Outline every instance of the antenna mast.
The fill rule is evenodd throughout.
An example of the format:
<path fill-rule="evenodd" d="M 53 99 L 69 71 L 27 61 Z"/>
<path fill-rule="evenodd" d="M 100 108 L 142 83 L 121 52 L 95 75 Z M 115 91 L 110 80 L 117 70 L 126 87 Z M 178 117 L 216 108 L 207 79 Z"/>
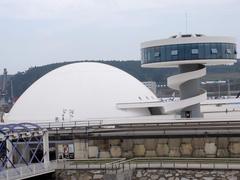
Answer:
<path fill-rule="evenodd" d="M 188 32 L 188 15 L 186 11 L 185 16 L 185 29 L 187 35 Z"/>

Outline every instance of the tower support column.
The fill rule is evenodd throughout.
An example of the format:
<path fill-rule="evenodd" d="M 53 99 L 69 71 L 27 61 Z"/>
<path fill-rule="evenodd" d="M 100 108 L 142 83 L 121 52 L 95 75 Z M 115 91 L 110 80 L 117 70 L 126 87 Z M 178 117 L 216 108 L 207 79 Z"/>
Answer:
<path fill-rule="evenodd" d="M 187 81 L 184 83 L 180 85 L 180 99 L 182 100 L 194 97 L 199 95 L 200 83 L 200 78 L 196 79 L 194 79 Z M 181 112 L 181 116 L 185 118 L 200 117 L 202 117 L 203 116 L 200 110 L 200 103 L 184 108 Z M 180 74 L 181 73 L 185 73 L 198 70 L 204 67 L 204 65 L 200 64 L 187 64 L 185 65 L 179 65 Z"/>

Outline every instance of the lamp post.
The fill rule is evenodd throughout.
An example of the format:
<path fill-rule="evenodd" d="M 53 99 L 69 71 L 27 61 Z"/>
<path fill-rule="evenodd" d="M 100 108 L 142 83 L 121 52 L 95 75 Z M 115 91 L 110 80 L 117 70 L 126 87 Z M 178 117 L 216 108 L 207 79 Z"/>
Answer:
<path fill-rule="evenodd" d="M 229 98 L 231 95 L 230 82 L 231 81 L 227 80 L 227 94 Z"/>

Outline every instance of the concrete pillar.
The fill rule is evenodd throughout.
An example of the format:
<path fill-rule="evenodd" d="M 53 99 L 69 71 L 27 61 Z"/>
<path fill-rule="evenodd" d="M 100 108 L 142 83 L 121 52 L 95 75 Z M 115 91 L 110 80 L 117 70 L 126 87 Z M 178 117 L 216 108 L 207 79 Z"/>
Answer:
<path fill-rule="evenodd" d="M 186 82 L 181 85 L 180 86 L 180 99 L 182 100 L 190 98 L 199 95 L 200 83 L 200 78 L 196 79 L 193 79 Z M 184 108 L 181 113 L 182 118 L 187 116 L 185 115 L 190 113 L 190 117 L 201 117 L 203 116 L 200 110 L 200 103 Z M 200 64 L 188 64 L 184 65 L 179 65 L 180 73 L 184 73 L 198 70 L 204 67 L 204 65 Z"/>
<path fill-rule="evenodd" d="M 47 131 L 45 131 L 43 135 L 43 148 L 44 162 L 45 164 L 49 162 L 49 135 Z"/>
<path fill-rule="evenodd" d="M 73 140 L 74 144 L 74 159 L 88 159 L 88 140 L 86 139 L 75 139 Z"/>
<path fill-rule="evenodd" d="M 12 154 L 13 147 L 11 142 L 12 141 L 8 139 L 7 141 L 6 139 L 6 148 L 7 148 L 6 152 L 7 150 L 6 154 L 8 158 L 10 160 L 8 160 L 7 164 L 7 168 L 13 167 L 12 166 L 12 164 L 8 161 L 11 160 L 9 161 L 13 162 L 13 152 Z"/>

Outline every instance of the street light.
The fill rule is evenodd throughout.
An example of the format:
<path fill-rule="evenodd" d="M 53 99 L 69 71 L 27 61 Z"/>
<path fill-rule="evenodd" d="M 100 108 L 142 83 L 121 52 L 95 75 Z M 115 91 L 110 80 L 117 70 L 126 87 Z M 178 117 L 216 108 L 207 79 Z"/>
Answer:
<path fill-rule="evenodd" d="M 221 89 L 220 85 L 222 84 L 226 84 L 228 82 L 228 94 L 229 96 L 230 88 L 229 80 L 227 81 L 219 80 L 216 81 L 209 81 L 201 82 L 201 84 L 217 84 L 218 86 L 218 98 L 220 98 L 221 93 Z"/>

